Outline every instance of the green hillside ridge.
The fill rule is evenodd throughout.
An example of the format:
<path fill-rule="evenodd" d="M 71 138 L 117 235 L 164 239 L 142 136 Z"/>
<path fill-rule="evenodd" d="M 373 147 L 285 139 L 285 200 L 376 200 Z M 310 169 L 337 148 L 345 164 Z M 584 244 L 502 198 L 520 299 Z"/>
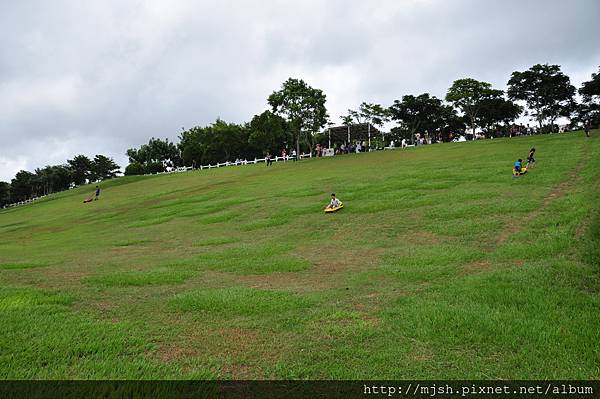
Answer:
<path fill-rule="evenodd" d="M 436 379 L 600 379 L 600 294 L 600 206 L 600 142 L 596 131 L 587 139 L 582 132 L 426 146 L 415 149 L 376 152 L 284 163 L 241 166 L 165 175 L 124 177 L 101 183 L 101 201 L 83 204 L 93 185 L 62 192 L 26 206 L 0 210 L 0 379 L 185 379 L 189 378 Z M 531 145 L 537 147 L 537 165 L 524 177 L 513 178 L 510 171 L 516 158 L 525 158 Z M 332 191 L 344 202 L 346 208 L 334 214 L 322 213 Z"/>

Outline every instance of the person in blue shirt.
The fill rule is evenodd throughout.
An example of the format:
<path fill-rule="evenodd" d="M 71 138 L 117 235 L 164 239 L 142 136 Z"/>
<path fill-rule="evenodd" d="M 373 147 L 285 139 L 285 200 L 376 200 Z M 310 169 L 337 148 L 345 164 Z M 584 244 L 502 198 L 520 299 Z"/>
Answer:
<path fill-rule="evenodd" d="M 522 166 L 523 161 L 520 157 L 516 163 L 515 161 L 515 172 L 520 173 L 521 173 L 521 168 L 522 170 L 523 164 Z"/>
<path fill-rule="evenodd" d="M 515 175 L 520 175 L 522 171 L 522 159 L 519 159 L 515 162 L 514 167 L 514 171 Z"/>
<path fill-rule="evenodd" d="M 100 195 L 100 191 L 101 191 L 98 185 L 96 187 L 95 195 L 95 199 L 93 200 L 98 200 Z"/>

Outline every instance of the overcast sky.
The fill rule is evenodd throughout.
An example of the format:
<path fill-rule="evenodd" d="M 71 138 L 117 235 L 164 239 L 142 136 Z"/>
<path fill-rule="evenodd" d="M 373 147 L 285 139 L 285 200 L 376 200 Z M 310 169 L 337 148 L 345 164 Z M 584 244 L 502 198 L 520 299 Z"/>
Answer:
<path fill-rule="evenodd" d="M 267 108 L 266 98 L 289 77 L 301 78 L 326 93 L 328 110 L 337 124 L 340 115 L 364 101 L 388 104 L 404 95 L 429 92 L 442 98 L 453 80 L 467 76 L 486 81 L 503 90 L 512 71 L 523 70 L 536 63 L 558 63 L 577 86 L 599 68 L 600 54 L 597 26 L 600 16 L 600 0 L 549 1 L 465 0 L 406 0 L 224 1 L 114 1 L 104 0 L 0 1 L 0 180 L 10 180 L 17 171 L 61 163 L 77 154 L 112 156 L 123 168 L 127 162 L 125 149 L 144 144 L 152 136 L 176 140 L 181 128 L 208 124 L 218 117 L 231 122 L 243 122 Z"/>

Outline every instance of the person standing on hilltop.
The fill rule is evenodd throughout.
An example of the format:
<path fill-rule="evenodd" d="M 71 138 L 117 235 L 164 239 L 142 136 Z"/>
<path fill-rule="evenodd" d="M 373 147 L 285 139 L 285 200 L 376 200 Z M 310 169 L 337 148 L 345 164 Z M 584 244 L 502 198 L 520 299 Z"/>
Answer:
<path fill-rule="evenodd" d="M 527 160 L 528 164 L 527 163 L 528 168 L 534 166 L 535 162 L 535 151 L 536 151 L 534 147 L 532 147 L 529 152 Z"/>
<path fill-rule="evenodd" d="M 101 190 L 100 189 L 98 185 L 96 185 L 95 195 L 95 199 L 93 200 L 99 200 Z"/>
<path fill-rule="evenodd" d="M 587 121 L 584 124 L 584 129 L 586 136 L 586 137 L 590 137 L 590 133 L 589 135 L 590 129 L 590 124 L 589 120 L 585 120 Z"/>

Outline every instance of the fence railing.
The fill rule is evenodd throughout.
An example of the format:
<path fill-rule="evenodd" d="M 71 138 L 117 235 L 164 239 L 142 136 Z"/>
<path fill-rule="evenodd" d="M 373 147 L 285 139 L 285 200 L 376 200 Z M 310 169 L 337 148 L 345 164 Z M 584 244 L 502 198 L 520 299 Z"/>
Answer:
<path fill-rule="evenodd" d="M 32 203 L 40 199 L 44 198 L 49 195 L 44 195 L 42 196 L 33 198 L 4 205 L 2 208 L 9 208 Z"/>
<path fill-rule="evenodd" d="M 225 167 L 230 166 L 234 166 L 251 165 L 261 163 L 265 163 L 267 160 L 266 156 L 265 158 L 256 158 L 252 160 L 240 160 L 229 162 L 229 161 L 222 163 L 211 164 L 205 165 L 201 165 L 195 168 L 191 167 L 183 167 L 175 168 L 171 170 L 155 173 L 158 174 L 167 174 L 191 171 L 194 170 L 201 170 Z M 271 158 L 271 161 L 276 162 L 285 161 L 293 161 L 294 157 L 290 155 L 284 156 L 278 156 Z M 312 157 L 312 154 L 303 154 L 298 157 L 299 159 L 310 158 Z M 144 174 L 147 175 L 154 175 L 152 174 Z"/>

